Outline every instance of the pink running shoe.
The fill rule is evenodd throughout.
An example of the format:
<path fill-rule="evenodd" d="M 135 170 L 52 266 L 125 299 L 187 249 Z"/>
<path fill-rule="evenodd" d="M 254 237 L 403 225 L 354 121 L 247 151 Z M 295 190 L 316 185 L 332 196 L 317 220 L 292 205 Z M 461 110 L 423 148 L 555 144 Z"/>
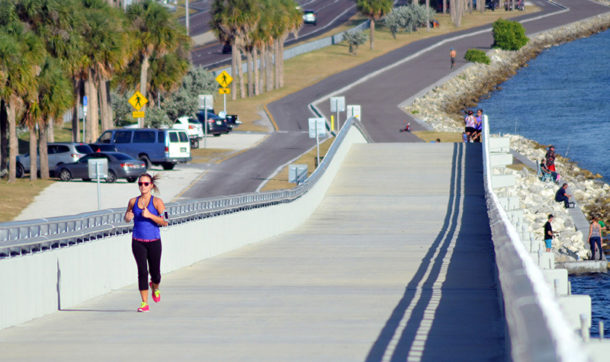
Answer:
<path fill-rule="evenodd" d="M 149 305 L 147 303 L 143 302 L 142 302 L 140 307 L 136 310 L 139 312 L 149 312 Z"/>
<path fill-rule="evenodd" d="M 152 297 L 154 302 L 156 303 L 160 302 L 161 298 L 160 291 L 159 289 L 154 289 L 152 283 L 152 282 L 149 283 L 151 290 L 152 288 Z"/>

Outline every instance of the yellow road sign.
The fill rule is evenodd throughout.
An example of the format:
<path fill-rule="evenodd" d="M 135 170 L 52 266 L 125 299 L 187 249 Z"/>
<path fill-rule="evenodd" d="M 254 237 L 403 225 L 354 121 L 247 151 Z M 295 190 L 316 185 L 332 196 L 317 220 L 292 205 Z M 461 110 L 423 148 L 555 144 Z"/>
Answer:
<path fill-rule="evenodd" d="M 231 83 L 233 79 L 230 74 L 225 71 L 223 71 L 215 78 L 216 80 L 222 88 L 227 88 Z"/>
<path fill-rule="evenodd" d="M 144 118 L 145 116 L 145 112 L 143 111 L 136 111 L 132 112 L 133 119 L 134 118 Z"/>
<path fill-rule="evenodd" d="M 219 94 L 230 94 L 231 92 L 230 88 L 219 88 Z"/>
<path fill-rule="evenodd" d="M 136 91 L 128 101 L 132 106 L 134 108 L 139 111 L 144 105 L 148 103 L 148 102 L 147 98 L 142 95 L 139 91 Z"/>

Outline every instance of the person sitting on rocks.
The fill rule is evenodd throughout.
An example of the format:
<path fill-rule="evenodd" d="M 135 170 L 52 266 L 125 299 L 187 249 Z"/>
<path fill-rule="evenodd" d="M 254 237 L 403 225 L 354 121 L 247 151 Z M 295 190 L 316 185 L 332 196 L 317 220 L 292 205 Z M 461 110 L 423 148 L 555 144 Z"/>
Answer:
<path fill-rule="evenodd" d="M 558 183 L 558 182 L 560 178 L 559 174 L 548 169 L 546 165 L 544 160 L 541 160 L 540 165 L 540 167 L 542 175 L 542 180 L 544 180 L 544 175 L 549 175 L 550 176 L 552 181 L 556 183 Z"/>
<path fill-rule="evenodd" d="M 569 199 L 573 196 L 571 195 L 566 193 L 567 187 L 568 189 L 568 184 L 564 183 L 560 189 L 556 192 L 555 199 L 556 202 L 564 202 L 564 206 L 565 208 L 569 208 L 574 206 L 574 202 L 570 202 Z"/>

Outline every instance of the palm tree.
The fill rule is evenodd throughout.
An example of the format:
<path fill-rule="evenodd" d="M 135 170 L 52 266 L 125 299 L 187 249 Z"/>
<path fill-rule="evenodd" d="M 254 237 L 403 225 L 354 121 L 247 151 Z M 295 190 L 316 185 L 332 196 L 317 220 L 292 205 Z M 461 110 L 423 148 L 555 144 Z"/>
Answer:
<path fill-rule="evenodd" d="M 303 24 L 302 13 L 294 0 L 279 0 L 280 2 L 279 6 L 280 10 L 283 14 L 283 20 L 285 24 L 284 32 L 280 36 L 278 58 L 275 63 L 279 65 L 279 87 L 284 87 L 284 56 L 283 58 L 284 50 L 284 43 L 291 32 L 295 38 L 298 37 L 298 32 Z"/>
<path fill-rule="evenodd" d="M 146 97 L 148 84 L 148 73 L 150 65 L 150 60 L 153 55 L 161 57 L 176 50 L 185 31 L 172 17 L 167 9 L 153 0 L 146 0 L 142 2 L 133 4 L 127 8 L 127 17 L 132 25 L 131 33 L 130 35 L 134 41 L 134 47 L 138 53 L 140 60 L 141 67 L 140 72 L 140 93 Z"/>
<path fill-rule="evenodd" d="M 22 23 L 18 19 L 14 3 L 9 0 L 1 0 L 0 5 L 0 97 L 4 102 L 6 109 L 9 127 L 9 182 L 14 182 L 16 177 L 16 158 L 18 151 L 18 145 L 16 129 L 17 114 L 22 109 L 24 104 L 32 99 L 32 95 L 36 93 L 36 77 L 39 71 L 39 66 L 44 56 L 44 49 L 38 37 Z M 35 151 L 30 158 L 35 158 Z"/>
<path fill-rule="evenodd" d="M 462 18 L 465 8 L 465 1 L 467 0 L 450 0 L 450 13 L 452 21 L 456 27 L 457 27 L 461 26 L 461 22 Z"/>
<path fill-rule="evenodd" d="M 372 50 L 374 47 L 374 37 L 375 21 L 380 19 L 391 11 L 393 6 L 393 0 L 357 0 L 357 7 L 360 12 L 364 15 L 368 17 L 370 21 L 370 49 Z"/>
<path fill-rule="evenodd" d="M 49 177 L 49 172 L 47 148 L 48 137 L 47 130 L 54 120 L 59 119 L 67 110 L 71 108 L 74 100 L 73 89 L 68 73 L 59 60 L 48 56 L 42 67 L 41 72 L 38 78 L 38 117 L 39 131 L 40 169 L 41 178 L 45 179 Z"/>

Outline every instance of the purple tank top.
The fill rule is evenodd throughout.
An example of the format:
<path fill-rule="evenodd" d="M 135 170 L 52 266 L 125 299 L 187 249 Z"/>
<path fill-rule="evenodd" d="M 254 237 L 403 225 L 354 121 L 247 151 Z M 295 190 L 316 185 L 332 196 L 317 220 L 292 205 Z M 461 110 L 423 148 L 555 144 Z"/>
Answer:
<path fill-rule="evenodd" d="M 137 197 L 134 207 L 133 206 L 134 219 L 133 236 L 132 234 L 133 239 L 140 241 L 152 241 L 160 239 L 160 230 L 158 225 L 153 221 L 149 219 L 142 216 L 143 209 L 139 208 L 138 204 L 140 197 Z M 148 205 L 146 206 L 151 214 L 158 216 L 160 215 L 154 206 L 153 199 L 152 195 Z"/>

